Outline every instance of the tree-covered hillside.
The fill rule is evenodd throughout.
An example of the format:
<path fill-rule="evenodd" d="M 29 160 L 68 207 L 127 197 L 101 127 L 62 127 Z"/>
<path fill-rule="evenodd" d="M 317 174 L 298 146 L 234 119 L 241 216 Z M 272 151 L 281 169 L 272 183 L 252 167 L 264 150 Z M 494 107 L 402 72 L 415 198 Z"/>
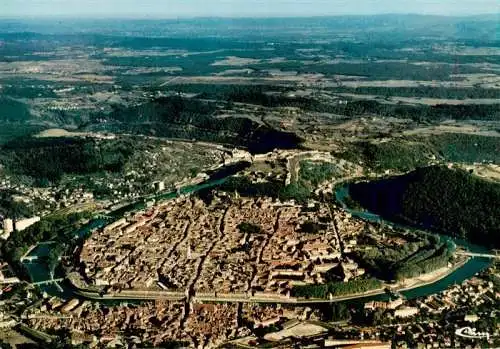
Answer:
<path fill-rule="evenodd" d="M 370 168 L 376 171 L 392 170 L 401 171 L 410 171 L 416 168 L 425 166 L 434 160 L 449 162 L 476 163 L 489 163 L 500 164 L 500 141 L 499 137 L 470 134 L 446 133 L 432 135 L 405 137 L 398 138 L 383 142 L 360 141 L 349 144 L 346 151 L 334 154 L 353 162 L 362 162 Z"/>
<path fill-rule="evenodd" d="M 379 214 L 388 219 L 425 227 L 456 237 L 465 238 L 472 242 L 488 246 L 500 247 L 500 185 L 480 179 L 464 171 L 435 166 L 433 167 L 419 168 L 411 173 L 401 176 L 365 183 L 358 183 L 350 185 L 350 193 L 352 198 L 371 211 Z"/>
<path fill-rule="evenodd" d="M 98 115 L 100 119 L 105 118 L 107 122 L 100 125 L 108 131 L 127 132 L 138 134 L 154 135 L 163 137 L 189 139 L 231 144 L 248 147 L 250 151 L 258 153 L 271 151 L 276 148 L 297 148 L 302 140 L 294 134 L 276 130 L 245 117 L 219 117 L 214 113 L 218 110 L 216 104 L 194 99 L 187 99 L 176 96 L 163 98 L 132 107 L 118 107 L 109 115 Z"/>
<path fill-rule="evenodd" d="M 65 174 L 88 174 L 100 171 L 107 171 L 116 172 L 121 170 L 127 159 L 132 155 L 134 147 L 132 142 L 127 140 L 109 141 L 100 141 L 95 139 L 85 138 L 31 138 L 27 137 L 11 141 L 3 146 L 0 158 L 0 162 L 6 167 L 8 171 L 14 174 L 29 176 L 41 182 L 56 182 Z"/>

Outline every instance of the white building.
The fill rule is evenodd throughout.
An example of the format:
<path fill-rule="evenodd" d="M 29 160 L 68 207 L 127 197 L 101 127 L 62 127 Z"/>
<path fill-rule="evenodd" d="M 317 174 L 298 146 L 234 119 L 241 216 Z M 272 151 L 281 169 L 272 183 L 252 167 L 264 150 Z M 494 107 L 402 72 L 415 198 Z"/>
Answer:
<path fill-rule="evenodd" d="M 479 317 L 475 314 L 467 314 L 466 316 L 465 314 L 464 321 L 473 323 L 478 321 L 479 319 Z"/>
<path fill-rule="evenodd" d="M 399 309 L 395 310 L 395 312 L 394 316 L 402 318 L 409 317 L 416 315 L 418 312 L 418 308 L 414 307 L 406 307 Z"/>
<path fill-rule="evenodd" d="M 14 224 L 12 219 L 8 218 L 5 218 L 3 221 L 3 230 L 5 234 L 9 234 L 13 232 L 14 228 Z"/>
<path fill-rule="evenodd" d="M 9 238 L 13 230 L 13 223 L 12 219 L 7 218 L 3 220 L 3 230 L 0 230 L 0 238 L 6 240 Z"/>
<path fill-rule="evenodd" d="M 160 192 L 165 190 L 165 183 L 162 181 L 158 181 L 153 183 L 153 188 L 154 186 L 155 191 Z"/>

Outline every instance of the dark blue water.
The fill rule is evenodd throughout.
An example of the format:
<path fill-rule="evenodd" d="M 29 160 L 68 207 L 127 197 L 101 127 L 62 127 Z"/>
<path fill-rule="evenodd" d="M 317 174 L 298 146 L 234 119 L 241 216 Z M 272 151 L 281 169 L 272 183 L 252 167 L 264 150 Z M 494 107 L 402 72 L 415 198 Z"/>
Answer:
<path fill-rule="evenodd" d="M 51 249 L 55 243 L 53 242 L 46 242 L 48 243 L 43 243 L 39 244 L 30 252 L 29 256 L 38 256 L 39 258 L 42 257 L 46 257 L 48 256 Z"/>

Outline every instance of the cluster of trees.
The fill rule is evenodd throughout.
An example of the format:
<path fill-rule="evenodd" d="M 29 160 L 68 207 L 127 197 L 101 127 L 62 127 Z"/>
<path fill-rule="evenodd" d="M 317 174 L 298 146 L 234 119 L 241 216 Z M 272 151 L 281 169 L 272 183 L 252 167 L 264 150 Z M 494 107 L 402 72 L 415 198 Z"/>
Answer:
<path fill-rule="evenodd" d="M 394 270 L 397 270 L 399 265 L 411 257 L 422 253 L 429 250 L 435 250 L 435 243 L 429 241 L 429 239 L 421 237 L 412 241 L 405 237 L 406 243 L 401 246 L 391 246 L 380 244 L 374 244 L 374 248 L 369 250 L 359 251 L 356 253 L 359 261 L 366 270 L 370 271 L 370 274 L 375 276 L 380 279 L 389 281 L 394 279 Z"/>
<path fill-rule="evenodd" d="M 182 69 L 174 72 L 176 75 L 208 75 L 222 72 L 228 69 L 228 65 L 213 65 L 223 57 L 237 56 L 236 57 L 257 59 L 274 58 L 281 53 L 260 50 L 264 44 L 259 43 L 239 42 L 227 40 L 222 40 L 219 38 L 216 40 L 208 39 L 197 39 L 195 44 L 193 39 L 184 39 L 184 42 L 173 43 L 180 49 L 198 52 L 205 50 L 219 50 L 225 46 L 224 56 L 219 52 L 206 52 L 203 54 L 186 56 L 181 54 L 177 55 L 152 55 L 147 57 L 141 56 L 110 56 L 103 53 L 96 56 L 102 59 L 104 64 L 113 66 L 132 67 L 167 68 L 174 67 Z M 173 48 L 171 40 L 168 38 L 169 43 L 150 46 L 153 42 L 138 43 L 133 45 L 135 49 L 151 49 L 151 47 L 166 47 Z M 293 49 L 285 51 L 277 48 L 278 51 L 289 56 L 295 53 Z M 141 74 L 144 75 L 152 75 L 165 76 L 164 72 L 153 74 Z M 212 43 L 208 43 L 208 40 L 212 40 Z M 242 47 L 246 50 L 237 49 Z M 159 39 L 158 41 L 168 41 Z M 191 42 L 195 45 L 200 46 L 193 46 Z M 215 42 L 216 48 L 213 47 Z M 138 41 L 142 39 L 136 38 Z M 128 46 L 129 42 L 125 44 Z"/>
<path fill-rule="evenodd" d="M 239 195 L 247 197 L 261 197 L 266 196 L 276 198 L 278 197 L 279 193 L 283 186 L 282 182 L 266 182 L 254 183 L 247 177 L 240 176 L 236 177 L 231 177 L 216 187 L 220 190 L 228 192 L 237 192 Z M 214 191 L 210 188 L 196 191 L 196 195 L 204 201 L 208 203 L 212 202 Z"/>
<path fill-rule="evenodd" d="M 296 182 L 283 187 L 279 194 L 279 198 L 282 200 L 294 200 L 300 203 L 304 203 L 312 196 L 312 192 L 313 188 L 309 184 L 304 181 L 300 179 Z"/>
<path fill-rule="evenodd" d="M 334 92 L 345 93 L 377 95 L 387 97 L 416 97 L 427 98 L 450 99 L 479 99 L 483 98 L 496 99 L 498 98 L 498 93 L 497 89 L 475 88 L 440 87 L 427 86 L 409 87 L 393 87 L 366 86 L 357 88 L 343 87 L 338 87 L 334 88 Z"/>
<path fill-rule="evenodd" d="M 324 63 L 320 61 L 314 64 L 304 64 L 298 61 L 288 61 L 277 63 L 264 63 L 253 65 L 249 67 L 257 70 L 268 69 L 280 69 L 286 71 L 295 71 L 299 73 L 320 73 L 329 76 L 341 75 L 362 76 L 372 80 L 388 80 L 392 79 L 405 80 L 449 80 L 454 71 L 453 66 L 444 64 L 427 65 L 417 65 L 410 62 L 383 62 L 369 61 L 357 63 L 342 62 L 335 64 Z M 468 67 L 463 69 L 462 73 L 479 73 L 483 72 L 480 68 Z"/>
<path fill-rule="evenodd" d="M 436 249 L 429 250 L 424 253 L 420 253 L 398 265 L 393 271 L 393 280 L 399 280 L 415 277 L 422 274 L 431 272 L 440 268 L 446 267 L 451 257 L 454 248 L 450 242 L 446 244 L 443 244 Z"/>
<path fill-rule="evenodd" d="M 188 85 L 169 85 L 165 87 L 170 91 L 174 91 L 180 93 L 193 93 L 198 94 L 197 98 L 212 100 L 220 100 L 272 106 L 281 106 L 286 99 L 285 97 L 279 98 L 281 93 L 292 91 L 293 89 L 285 86 L 267 85 L 238 85 L 216 84 L 190 84 Z"/>
<path fill-rule="evenodd" d="M 106 65 L 129 67 L 134 67 L 163 68 L 176 67 L 181 68 L 180 72 L 175 70 L 175 74 L 188 75 L 207 75 L 220 72 L 226 69 L 226 67 L 220 66 L 215 66 L 211 65 L 215 60 L 214 56 L 206 55 L 195 55 L 188 58 L 181 56 L 151 56 L 146 58 L 139 56 L 102 57 L 106 59 L 102 62 Z M 161 76 L 165 76 L 165 72 L 161 72 Z"/>
<path fill-rule="evenodd" d="M 439 236 L 430 235 L 425 238 L 418 241 L 408 242 L 402 246 L 391 248 L 387 246 L 380 246 L 367 252 L 359 252 L 359 259 L 363 261 L 364 266 L 374 275 L 385 280 L 399 280 L 407 278 L 415 277 L 422 274 L 431 272 L 447 265 L 456 246 L 451 242 L 441 242 Z"/>
<path fill-rule="evenodd" d="M 454 72 L 454 66 L 449 64 L 417 65 L 410 62 L 394 62 L 365 60 L 364 62 L 341 62 L 334 64 L 324 63 L 320 57 L 314 57 L 310 65 L 300 61 L 304 58 L 296 53 L 296 44 L 275 46 L 273 51 L 267 51 L 245 47 L 246 51 L 238 50 L 225 50 L 225 56 L 236 56 L 244 58 L 262 59 L 278 57 L 287 57 L 287 61 L 274 63 L 264 62 L 250 63 L 244 66 L 258 72 L 274 69 L 279 69 L 283 71 L 294 71 L 300 73 L 320 73 L 329 76 L 340 75 L 363 76 L 373 80 L 395 79 L 410 80 L 448 80 Z M 128 56 L 112 57 L 104 55 L 97 56 L 107 65 L 129 67 L 148 67 L 152 68 L 173 67 L 182 68 L 174 74 L 187 75 L 206 75 L 223 72 L 228 69 L 228 66 L 220 65 L 212 65 L 215 61 L 220 60 L 220 53 L 192 55 L 188 58 L 182 55 L 139 57 L 141 56 Z M 407 53 L 399 54 L 386 47 L 373 48 L 366 45 L 358 45 L 350 43 L 343 43 L 339 45 L 334 45 L 329 51 L 336 50 L 341 54 L 365 59 L 368 51 L 376 57 L 384 56 L 390 59 L 408 59 Z M 485 73 L 481 68 L 469 66 L 463 66 L 460 73 Z M 446 61 L 450 59 L 445 55 L 437 56 L 429 52 L 419 59 L 429 60 L 430 56 L 437 60 Z M 472 62 L 483 62 L 488 60 L 484 56 Z M 471 59 L 465 56 L 464 60 Z"/>
<path fill-rule="evenodd" d="M 262 232 L 262 228 L 258 225 L 247 222 L 243 222 L 239 224 L 238 225 L 237 227 L 240 232 L 240 233 L 245 234 L 247 233 L 252 234 L 258 234 Z"/>
<path fill-rule="evenodd" d="M 307 97 L 291 97 L 285 94 L 291 90 L 286 87 L 261 85 L 253 86 L 207 85 L 195 85 L 193 86 L 175 86 L 171 88 L 180 92 L 200 93 L 198 98 L 221 100 L 228 102 L 237 102 L 261 105 L 267 107 L 294 107 L 312 111 L 325 112 L 349 116 L 356 116 L 370 114 L 385 116 L 408 118 L 419 121 L 437 121 L 451 118 L 461 120 L 467 119 L 496 120 L 500 115 L 498 105 L 483 105 L 479 104 L 465 105 L 441 105 L 431 106 L 421 105 L 415 106 L 386 104 L 371 100 L 352 100 L 346 105 L 339 105 L 321 102 L 313 98 Z M 431 96 L 450 90 L 451 94 L 475 97 L 471 91 L 487 91 L 483 98 L 496 98 L 496 91 L 480 89 L 454 89 L 427 87 L 415 88 L 402 88 L 362 87 L 357 89 L 339 88 L 354 93 L 382 92 L 386 91 L 389 95 L 401 93 L 401 95 L 409 94 L 415 89 L 422 95 L 428 92 Z"/>
<path fill-rule="evenodd" d="M 500 109 L 498 104 L 478 104 L 456 105 L 416 105 L 392 104 L 382 103 L 372 100 L 351 100 L 346 104 L 336 104 L 320 102 L 311 98 L 299 98 L 294 106 L 307 110 L 329 113 L 351 117 L 366 115 L 377 115 L 383 117 L 392 117 L 410 119 L 420 122 L 433 121 L 440 121 L 449 119 L 462 120 L 497 120 L 500 116 Z"/>
<path fill-rule="evenodd" d="M 324 321 L 338 322 L 339 321 L 348 321 L 352 318 L 348 306 L 344 303 L 338 302 L 336 303 L 332 303 L 328 305 L 321 308 L 322 312 L 322 317 Z"/>
<path fill-rule="evenodd" d="M 411 143 L 397 140 L 393 140 L 388 142 L 376 143 L 365 141 L 358 142 L 353 144 L 344 152 L 337 155 L 351 161 L 357 162 L 361 161 L 369 167 L 377 171 L 382 171 L 388 169 L 392 169 L 402 171 L 408 171 L 428 163 L 430 155 L 434 154 L 433 149 L 424 143 L 419 143 L 415 142 Z"/>
<path fill-rule="evenodd" d="M 112 140 L 98 140 L 87 138 L 21 138 L 9 142 L 2 147 L 2 153 L 0 160 L 11 173 L 29 176 L 39 181 L 39 184 L 48 184 L 48 182 L 56 182 L 65 174 L 86 174 L 104 171 L 117 172 L 121 171 L 128 158 L 133 154 L 134 143 L 128 139 Z"/>
<path fill-rule="evenodd" d="M 469 134 L 459 134 L 447 133 L 440 135 L 435 135 L 431 137 L 416 139 L 419 141 L 425 142 L 434 149 L 436 153 L 443 157 L 448 161 L 455 162 L 465 162 L 469 163 L 482 162 L 493 162 L 499 164 L 500 162 L 500 142 L 498 137 L 491 136 L 485 136 Z"/>
<path fill-rule="evenodd" d="M 13 349 L 12 344 L 11 346 L 8 342 L 4 342 L 4 340 L 0 339 L 0 348 L 3 349 Z M 35 345 L 34 347 L 36 347 Z"/>
<path fill-rule="evenodd" d="M 269 107 L 275 107 L 286 106 L 299 108 L 312 111 L 329 113 L 351 117 L 366 115 L 376 115 L 384 117 L 393 117 L 409 119 L 421 122 L 430 121 L 440 121 L 449 119 L 462 120 L 497 120 L 500 116 L 500 109 L 497 104 L 478 104 L 456 105 L 435 105 L 431 106 L 423 105 L 410 105 L 398 104 L 398 105 L 382 103 L 372 100 L 351 100 L 346 104 L 341 104 L 325 103 L 309 97 L 289 97 L 278 94 L 271 95 L 260 91 L 256 87 L 256 90 L 235 93 L 231 100 L 242 102 L 257 104 Z"/>
<path fill-rule="evenodd" d="M 351 144 L 347 150 L 335 155 L 354 162 L 362 161 L 367 166 L 379 172 L 388 169 L 403 171 L 407 171 L 427 165 L 432 157 L 452 162 L 464 162 L 468 163 L 487 162 L 500 163 L 500 143 L 497 137 L 467 134 L 459 134 L 448 133 L 439 135 L 410 137 L 404 140 L 393 140 L 386 142 L 374 142 L 362 141 Z"/>
<path fill-rule="evenodd" d="M 465 171 L 438 166 L 431 166 L 417 169 L 405 175 L 366 183 L 358 183 L 350 185 L 350 193 L 352 198 L 371 211 L 391 220 L 419 226 L 430 229 L 459 238 L 466 238 L 472 242 L 488 246 L 499 247 L 500 221 L 500 184 L 483 180 Z"/>
<path fill-rule="evenodd" d="M 262 125 L 248 118 L 235 117 L 219 118 L 215 116 L 221 106 L 214 102 L 210 102 L 203 99 L 211 99 L 228 102 L 242 102 L 261 105 L 268 107 L 279 107 L 290 106 L 312 111 L 325 112 L 352 117 L 364 115 L 377 115 L 385 117 L 409 118 L 418 121 L 438 121 L 451 118 L 460 120 L 467 119 L 494 120 L 500 117 L 500 110 L 497 105 L 444 105 L 428 106 L 394 105 L 365 100 L 353 100 L 345 105 L 326 103 L 307 97 L 290 97 L 283 93 L 287 88 L 275 88 L 271 94 L 271 87 L 255 86 L 222 87 L 216 86 L 208 91 L 203 85 L 184 89 L 203 92 L 196 98 L 189 99 L 178 96 L 165 97 L 133 107 L 115 106 L 114 111 L 109 114 L 100 114 L 95 116 L 88 129 L 102 129 L 115 132 L 124 132 L 153 135 L 174 138 L 192 139 L 245 146 L 255 153 L 266 152 L 278 148 L 286 149 L 300 147 L 301 139 L 295 134 L 276 130 L 266 125 Z M 104 118 L 109 122 L 104 124 L 96 121 Z"/>
<path fill-rule="evenodd" d="M 1 97 L 0 95 L 0 121 L 5 122 L 21 122 L 29 120 L 32 117 L 26 104 L 15 100 L 5 96 L 4 97 L 3 92 Z"/>
<path fill-rule="evenodd" d="M 359 211 L 363 211 L 364 209 L 358 202 L 351 198 L 351 196 L 347 195 L 349 196 L 345 196 L 343 200 L 347 207 L 353 210 Z"/>
<path fill-rule="evenodd" d="M 304 180 L 309 182 L 315 187 L 316 187 L 323 182 L 330 179 L 336 175 L 339 171 L 337 167 L 333 163 L 321 162 L 301 161 L 300 166 L 299 177 Z"/>
<path fill-rule="evenodd" d="M 314 104 L 314 110 L 321 112 L 328 112 L 336 114 L 348 116 L 371 115 L 376 115 L 386 117 L 392 117 L 410 119 L 420 122 L 431 121 L 440 121 L 449 119 L 460 120 L 497 120 L 500 116 L 500 109 L 498 104 L 477 104 L 455 105 L 420 105 L 416 106 L 412 105 L 396 104 L 386 104 L 371 100 L 351 100 L 347 105 L 336 105 Z"/>
<path fill-rule="evenodd" d="M 497 120 L 500 116 L 500 109 L 498 104 L 477 104 L 455 105 L 444 105 L 426 106 L 398 106 L 386 115 L 391 116 L 402 117 L 412 119 L 418 121 L 439 121 L 448 119 L 461 120 L 466 120 L 470 119 L 475 120 L 485 120 L 492 121 Z"/>
<path fill-rule="evenodd" d="M 211 171 L 206 171 L 208 176 L 209 174 L 210 180 L 217 180 L 232 176 L 250 167 L 252 163 L 245 161 L 239 161 L 239 162 L 227 165 L 221 168 Z M 190 171 L 193 178 L 193 172 Z M 192 169 L 197 171 L 197 169 Z M 194 176 L 197 174 L 195 172 Z"/>
<path fill-rule="evenodd" d="M 265 196 L 274 198 L 278 198 L 281 200 L 295 200 L 298 202 L 305 202 L 312 196 L 312 188 L 302 181 L 284 186 L 282 182 L 278 181 L 274 181 L 254 183 L 247 177 L 231 177 L 222 184 L 216 187 L 220 190 L 228 192 L 236 192 L 240 195 L 248 197 L 261 197 Z M 197 191 L 197 195 L 205 201 L 210 203 L 213 197 L 211 189 Z"/>
<path fill-rule="evenodd" d="M 13 195 L 17 193 L 12 190 L 0 190 L 0 213 L 5 217 L 15 218 L 26 217 L 30 217 L 32 214 L 32 209 L 24 202 L 13 199 Z"/>
<path fill-rule="evenodd" d="M 333 282 L 317 285 L 302 285 L 293 287 L 292 292 L 293 296 L 297 297 L 314 298 L 319 298 L 326 299 L 330 294 L 335 297 L 338 296 L 343 296 L 367 292 L 371 290 L 380 289 L 384 284 L 378 279 L 371 278 L 369 279 L 352 280 L 347 282 Z"/>
<path fill-rule="evenodd" d="M 324 224 L 319 223 L 312 221 L 305 221 L 301 226 L 301 232 L 311 234 L 315 234 L 322 230 L 326 229 L 325 228 Z"/>
<path fill-rule="evenodd" d="M 10 86 L 2 88 L 2 95 L 17 98 L 58 98 L 57 94 L 50 88 L 37 87 L 29 86 L 19 86 Z"/>
<path fill-rule="evenodd" d="M 54 271 L 59 262 L 59 260 L 63 254 L 65 250 L 65 246 L 62 244 L 56 244 L 49 252 L 48 256 L 46 257 L 47 261 L 47 264 L 50 272 L 54 273 Z"/>
<path fill-rule="evenodd" d="M 8 142 L 17 138 L 22 137 L 29 136 L 40 132 L 45 128 L 41 125 L 35 125 L 27 123 L 2 123 L 2 127 L 0 129 L 0 146 Z"/>
<path fill-rule="evenodd" d="M 1 247 L 2 255 L 6 257 L 11 263 L 17 264 L 19 260 L 28 249 L 31 246 L 43 241 L 55 241 L 59 244 L 65 244 L 69 239 L 69 235 L 73 230 L 76 224 L 83 219 L 88 219 L 92 216 L 90 212 L 77 212 L 62 216 L 58 215 L 46 217 L 40 221 L 24 230 L 11 235 L 9 239 L 3 243 Z"/>
<path fill-rule="evenodd" d="M 268 87 L 260 86 L 240 86 L 232 88 L 233 90 L 219 96 L 222 99 L 228 101 L 261 105 L 267 107 L 294 107 L 307 110 L 310 109 L 314 109 L 314 107 L 318 102 L 310 98 L 302 97 L 290 97 L 282 93 L 287 90 L 283 88 L 280 89 L 276 87 L 271 91 Z"/>

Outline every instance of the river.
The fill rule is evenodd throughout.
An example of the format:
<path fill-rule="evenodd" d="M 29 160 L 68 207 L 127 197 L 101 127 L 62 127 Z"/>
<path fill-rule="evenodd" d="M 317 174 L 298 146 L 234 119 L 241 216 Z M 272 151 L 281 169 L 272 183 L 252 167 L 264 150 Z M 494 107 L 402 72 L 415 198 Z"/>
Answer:
<path fill-rule="evenodd" d="M 490 260 L 483 258 L 471 258 L 468 262 L 445 277 L 431 284 L 400 292 L 408 299 L 411 299 L 441 292 L 451 285 L 462 282 L 470 278 L 477 273 L 487 268 L 490 264 Z M 125 213 L 139 210 L 145 208 L 144 199 L 142 201 L 128 205 L 110 213 L 107 219 L 102 218 L 94 219 L 75 233 L 75 238 L 85 238 L 95 230 L 101 228 L 110 222 L 121 217 Z M 43 260 L 50 250 L 50 244 L 44 244 L 42 248 L 35 248 L 30 255 L 37 255 L 42 260 L 25 264 L 33 283 L 52 279 L 47 265 Z M 177 198 L 179 194 L 187 194 L 223 184 L 233 173 L 228 173 L 225 177 L 218 176 L 200 184 L 183 187 L 179 191 L 147 197 L 147 199 L 161 201 Z M 352 215 L 373 222 L 383 222 L 388 225 L 402 227 L 406 229 L 415 229 L 410 227 L 406 227 L 385 220 L 373 213 L 349 209 L 345 203 L 345 199 L 349 194 L 347 185 L 336 190 L 336 200 L 347 211 Z M 66 298 L 80 298 L 68 282 L 62 282 L 58 288 L 55 284 L 39 285 L 41 289 L 50 295 Z M 464 241 L 452 240 L 457 244 L 465 247 L 472 252 L 484 253 L 488 250 L 480 246 L 470 244 Z M 355 300 L 356 303 L 362 301 L 386 299 L 390 296 L 384 295 L 361 297 Z M 56 270 L 55 278 L 64 277 L 62 270 Z M 116 301 L 103 301 L 107 303 L 120 303 Z M 452 239 L 447 236 L 441 236 L 445 239 Z"/>
<path fill-rule="evenodd" d="M 458 284 L 470 278 L 490 266 L 491 262 L 488 258 L 479 258 L 475 257 L 470 259 L 463 266 L 455 270 L 447 276 L 431 284 L 400 292 L 408 299 L 412 299 L 438 293 L 443 291 L 453 284 Z M 415 228 L 388 221 L 382 218 L 378 215 L 371 212 L 349 209 L 344 201 L 349 195 L 349 186 L 345 185 L 336 190 L 335 196 L 338 203 L 348 212 L 352 215 L 371 222 L 382 222 L 387 225 L 400 228 L 412 230 L 416 230 Z M 454 239 L 448 236 L 440 235 L 442 239 L 454 241 L 458 246 L 462 246 L 472 252 L 481 253 L 488 253 L 489 251 L 484 247 L 472 244 L 462 240 Z M 388 295 L 369 297 L 371 299 L 388 299 Z"/>

